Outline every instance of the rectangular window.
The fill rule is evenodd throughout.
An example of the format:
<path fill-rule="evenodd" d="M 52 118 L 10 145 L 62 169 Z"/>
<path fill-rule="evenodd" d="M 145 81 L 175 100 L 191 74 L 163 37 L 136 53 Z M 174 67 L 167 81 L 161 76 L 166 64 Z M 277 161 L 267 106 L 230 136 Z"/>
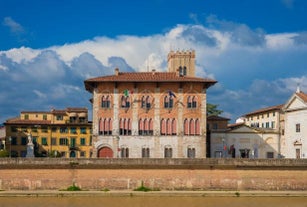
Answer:
<path fill-rule="evenodd" d="M 80 130 L 81 135 L 82 134 L 86 134 L 86 128 L 85 127 L 81 127 Z"/>
<path fill-rule="evenodd" d="M 41 128 L 41 132 L 43 133 L 47 133 L 48 131 L 48 127 L 44 126 Z"/>
<path fill-rule="evenodd" d="M 274 158 L 274 152 L 267 152 L 267 158 Z"/>
<path fill-rule="evenodd" d="M 70 147 L 74 148 L 75 146 L 76 148 L 76 138 L 70 138 Z"/>
<path fill-rule="evenodd" d="M 275 112 L 273 112 L 273 117 L 275 117 Z"/>
<path fill-rule="evenodd" d="M 57 139 L 54 137 L 52 137 L 51 140 L 51 145 L 55 146 L 56 144 L 57 146 Z"/>
<path fill-rule="evenodd" d="M 53 127 L 51 128 L 52 132 L 57 132 L 57 127 Z"/>
<path fill-rule="evenodd" d="M 28 120 L 29 119 L 29 115 L 27 114 L 24 115 L 25 120 Z"/>
<path fill-rule="evenodd" d="M 172 158 L 172 148 L 165 148 L 164 155 L 165 158 Z"/>
<path fill-rule="evenodd" d="M 47 115 L 45 114 L 43 114 L 43 120 L 47 120 Z"/>
<path fill-rule="evenodd" d="M 267 117 L 269 117 L 269 113 L 267 113 Z"/>
<path fill-rule="evenodd" d="M 71 127 L 70 129 L 70 133 L 73 134 L 77 134 L 76 127 Z"/>
<path fill-rule="evenodd" d="M 84 157 L 82 158 L 86 157 L 86 152 L 84 151 L 80 151 L 80 157 Z"/>
<path fill-rule="evenodd" d="M 272 121 L 271 124 L 271 128 L 275 129 L 275 121 Z"/>
<path fill-rule="evenodd" d="M 149 158 L 150 156 L 150 149 L 148 148 L 142 148 L 142 158 Z"/>
<path fill-rule="evenodd" d="M 61 115 L 57 115 L 56 118 L 57 121 L 59 121 L 63 120 L 63 116 Z"/>
<path fill-rule="evenodd" d="M 68 145 L 68 139 L 66 138 L 60 138 L 59 143 L 59 145 L 66 146 Z"/>
<path fill-rule="evenodd" d="M 33 132 L 37 132 L 38 131 L 37 126 L 36 128 L 35 126 L 31 128 L 32 133 Z"/>
<path fill-rule="evenodd" d="M 18 132 L 18 130 L 16 126 L 12 126 L 11 128 L 11 132 Z"/>
<path fill-rule="evenodd" d="M 266 122 L 266 128 L 269 128 L 269 122 Z"/>
<path fill-rule="evenodd" d="M 300 132 L 300 124 L 296 124 L 296 132 Z"/>
<path fill-rule="evenodd" d="M 80 145 L 84 145 L 82 146 L 86 145 L 86 138 L 81 138 L 80 141 Z"/>
<path fill-rule="evenodd" d="M 27 137 L 22 137 L 21 140 L 21 145 L 27 145 Z"/>
<path fill-rule="evenodd" d="M 61 127 L 60 129 L 60 133 L 67 133 L 68 131 L 67 127 Z"/>
<path fill-rule="evenodd" d="M 11 137 L 11 145 L 17 145 L 17 137 Z"/>
<path fill-rule="evenodd" d="M 41 144 L 45 146 L 48 145 L 47 142 L 47 138 L 46 137 L 42 137 L 41 140 Z"/>

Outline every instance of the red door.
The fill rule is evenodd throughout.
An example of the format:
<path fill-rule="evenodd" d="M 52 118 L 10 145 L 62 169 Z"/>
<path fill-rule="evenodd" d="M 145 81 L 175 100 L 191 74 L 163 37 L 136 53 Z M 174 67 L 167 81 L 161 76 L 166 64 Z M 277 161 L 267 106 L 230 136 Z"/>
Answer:
<path fill-rule="evenodd" d="M 99 149 L 98 153 L 98 157 L 105 158 L 113 158 L 113 152 L 111 148 L 107 147 L 101 147 L 103 148 Z"/>

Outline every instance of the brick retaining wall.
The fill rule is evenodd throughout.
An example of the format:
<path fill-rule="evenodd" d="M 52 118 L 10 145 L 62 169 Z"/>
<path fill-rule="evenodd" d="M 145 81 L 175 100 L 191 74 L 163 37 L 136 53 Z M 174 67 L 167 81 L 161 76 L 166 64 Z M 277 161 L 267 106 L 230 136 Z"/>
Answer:
<path fill-rule="evenodd" d="M 215 159 L 189 160 L 185 159 L 175 160 L 149 160 L 145 161 L 141 159 L 126 161 L 119 159 L 99 160 L 89 159 L 0 159 L 0 189 L 5 190 L 56 190 L 65 189 L 74 183 L 84 190 L 101 190 L 105 189 L 116 190 L 131 190 L 140 186 L 142 182 L 148 187 L 163 190 L 307 190 L 307 169 L 305 160 L 231 160 Z"/>

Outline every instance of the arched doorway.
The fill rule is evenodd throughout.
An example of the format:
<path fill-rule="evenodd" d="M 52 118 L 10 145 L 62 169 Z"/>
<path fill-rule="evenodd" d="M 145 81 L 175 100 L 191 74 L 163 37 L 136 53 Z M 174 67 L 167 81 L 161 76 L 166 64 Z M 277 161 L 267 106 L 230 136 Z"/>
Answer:
<path fill-rule="evenodd" d="M 71 151 L 70 154 L 71 159 L 72 158 L 76 157 L 76 152 L 75 151 Z"/>
<path fill-rule="evenodd" d="M 103 158 L 113 158 L 113 150 L 111 148 L 107 147 L 103 147 L 99 149 L 98 152 L 98 157 Z"/>

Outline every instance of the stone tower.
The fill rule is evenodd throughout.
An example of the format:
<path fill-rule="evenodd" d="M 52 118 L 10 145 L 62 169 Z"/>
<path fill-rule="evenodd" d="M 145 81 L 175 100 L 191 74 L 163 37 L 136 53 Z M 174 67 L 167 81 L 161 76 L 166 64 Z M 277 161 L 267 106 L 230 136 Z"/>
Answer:
<path fill-rule="evenodd" d="M 186 76 L 195 77 L 195 51 L 193 50 L 189 50 L 185 51 L 179 51 L 173 52 L 175 51 L 170 51 L 168 55 L 168 72 L 176 72 L 178 71 L 180 76 Z"/>

